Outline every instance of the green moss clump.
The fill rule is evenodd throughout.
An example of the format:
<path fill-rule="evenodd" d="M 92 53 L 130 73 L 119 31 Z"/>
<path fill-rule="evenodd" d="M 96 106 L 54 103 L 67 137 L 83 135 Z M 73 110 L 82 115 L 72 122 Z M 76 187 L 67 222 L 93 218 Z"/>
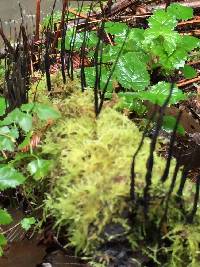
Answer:
<path fill-rule="evenodd" d="M 123 218 L 122 214 L 124 210 L 129 210 L 130 206 L 128 201 L 130 186 L 130 167 L 133 155 L 141 139 L 141 134 L 135 124 L 123 115 L 110 108 L 104 108 L 98 119 L 96 119 L 93 110 L 93 98 L 91 94 L 87 92 L 83 94 L 79 93 L 74 94 L 67 100 L 60 102 L 59 106 L 63 116 L 57 124 L 47 133 L 43 148 L 43 153 L 48 155 L 54 160 L 55 164 L 54 170 L 51 173 L 51 190 L 45 202 L 47 213 L 55 217 L 57 226 L 64 226 L 67 231 L 70 244 L 74 246 L 77 251 L 81 251 L 87 254 L 91 254 L 96 248 L 106 240 L 102 233 L 106 226 L 111 223 L 120 223 L 123 227 L 130 241 L 132 237 L 129 234 L 130 226 L 127 218 Z M 146 172 L 146 163 L 149 153 L 149 145 L 150 141 L 147 137 L 136 161 L 136 189 L 138 194 L 143 193 L 144 179 Z M 155 163 L 153 170 L 153 184 L 158 187 L 160 176 L 165 167 L 165 161 L 155 153 L 154 157 Z M 170 175 L 172 174 L 174 168 L 171 168 Z M 165 188 L 162 184 L 162 189 L 164 192 Z"/>

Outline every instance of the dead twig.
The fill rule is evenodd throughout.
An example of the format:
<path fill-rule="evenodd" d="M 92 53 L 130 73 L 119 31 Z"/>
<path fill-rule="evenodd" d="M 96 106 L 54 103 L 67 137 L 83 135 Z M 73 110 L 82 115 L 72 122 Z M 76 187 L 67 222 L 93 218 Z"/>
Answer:
<path fill-rule="evenodd" d="M 177 85 L 179 87 L 183 87 L 190 84 L 200 81 L 200 76 L 197 77 L 189 80 L 185 79 L 184 79 L 178 82 Z"/>

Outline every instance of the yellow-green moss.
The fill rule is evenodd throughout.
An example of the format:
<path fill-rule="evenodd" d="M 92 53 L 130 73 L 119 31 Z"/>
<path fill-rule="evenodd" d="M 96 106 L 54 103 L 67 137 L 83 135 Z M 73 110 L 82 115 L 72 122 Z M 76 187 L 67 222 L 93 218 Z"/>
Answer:
<path fill-rule="evenodd" d="M 124 209 L 129 209 L 127 198 L 129 197 L 130 183 L 130 167 L 133 155 L 141 139 L 141 134 L 135 124 L 126 117 L 113 109 L 109 108 L 104 108 L 98 119 L 95 119 L 92 94 L 87 92 L 83 94 L 77 93 L 72 95 L 68 100 L 60 101 L 59 106 L 63 116 L 47 135 L 43 147 L 43 153 L 47 154 L 54 159 L 55 165 L 50 177 L 51 191 L 48 195 L 45 204 L 47 212 L 55 217 L 57 226 L 63 226 L 66 228 L 71 245 L 75 246 L 76 250 L 90 254 L 96 249 L 98 245 L 104 242 L 101 234 L 105 226 L 112 222 L 120 222 L 127 231 L 130 227 L 125 219 L 120 218 Z M 146 170 L 146 163 L 149 153 L 149 147 L 150 141 L 147 137 L 136 161 L 136 192 L 141 193 L 143 189 Z M 153 170 L 153 185 L 157 187 L 161 175 L 165 167 L 165 160 L 154 153 L 155 164 Z M 173 167 L 169 170 L 172 176 Z M 166 188 L 162 185 L 163 192 L 167 187 L 166 183 Z"/>

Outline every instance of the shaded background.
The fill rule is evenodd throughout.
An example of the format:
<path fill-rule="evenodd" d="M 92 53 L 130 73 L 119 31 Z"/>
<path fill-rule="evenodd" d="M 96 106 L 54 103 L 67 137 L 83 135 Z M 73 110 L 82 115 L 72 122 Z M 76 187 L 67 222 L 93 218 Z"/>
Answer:
<path fill-rule="evenodd" d="M 18 28 L 20 24 L 21 20 L 20 10 L 19 7 L 19 3 L 17 2 L 20 2 L 23 10 L 23 15 L 26 26 L 27 24 L 28 32 L 32 34 L 35 23 L 35 18 L 36 0 L 19 0 L 21 1 L 13 0 L 0 0 L 0 18 L 2 22 L 4 31 L 9 39 L 9 35 L 10 35 L 12 40 L 14 28 Z M 52 10 L 52 5 L 53 7 L 54 0 L 41 0 L 41 16 L 42 18 Z M 57 0 L 56 7 L 57 10 L 61 8 L 62 4 L 62 0 Z M 77 6 L 77 1 L 70 1 L 70 5 Z M 86 3 L 90 1 L 84 1 Z M 81 1 L 78 2 L 81 3 Z M 1 44 L 1 39 L 0 42 Z"/>

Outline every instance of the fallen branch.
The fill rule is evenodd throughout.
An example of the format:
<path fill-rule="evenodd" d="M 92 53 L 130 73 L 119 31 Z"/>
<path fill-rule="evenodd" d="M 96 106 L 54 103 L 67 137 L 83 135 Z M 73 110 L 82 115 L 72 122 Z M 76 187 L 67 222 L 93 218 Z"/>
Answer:
<path fill-rule="evenodd" d="M 179 26 L 185 26 L 193 24 L 200 24 L 200 19 L 198 15 L 198 20 L 196 16 L 194 19 L 186 21 L 179 22 L 178 25 Z"/>
<path fill-rule="evenodd" d="M 190 84 L 200 81 L 200 76 L 197 77 L 189 80 L 185 79 L 184 79 L 177 83 L 178 88 L 179 87 L 183 87 Z"/>

